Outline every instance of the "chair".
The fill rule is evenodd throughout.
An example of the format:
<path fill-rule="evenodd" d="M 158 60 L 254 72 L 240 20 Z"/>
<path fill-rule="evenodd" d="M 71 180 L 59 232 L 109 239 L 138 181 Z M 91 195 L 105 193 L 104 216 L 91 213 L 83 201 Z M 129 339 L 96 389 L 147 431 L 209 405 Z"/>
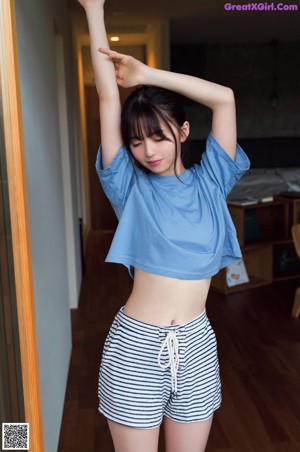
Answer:
<path fill-rule="evenodd" d="M 292 236 L 297 255 L 300 259 L 300 224 L 293 224 L 292 227 L 291 232 L 292 230 Z M 299 286 L 296 291 L 294 298 L 294 301 L 292 311 L 292 316 L 297 318 L 300 314 L 300 286 Z"/>

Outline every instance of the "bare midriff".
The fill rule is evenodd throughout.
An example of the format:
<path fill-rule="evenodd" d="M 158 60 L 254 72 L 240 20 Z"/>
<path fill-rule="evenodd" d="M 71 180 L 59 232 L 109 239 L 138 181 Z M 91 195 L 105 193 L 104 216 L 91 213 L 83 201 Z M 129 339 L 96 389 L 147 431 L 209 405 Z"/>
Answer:
<path fill-rule="evenodd" d="M 125 314 L 141 321 L 154 325 L 163 326 L 186 323 L 193 319 L 202 313 L 205 307 L 211 279 L 191 280 L 185 280 L 172 278 L 145 272 L 135 268 L 135 272 L 133 288 L 130 296 L 125 305 L 124 310 Z"/>

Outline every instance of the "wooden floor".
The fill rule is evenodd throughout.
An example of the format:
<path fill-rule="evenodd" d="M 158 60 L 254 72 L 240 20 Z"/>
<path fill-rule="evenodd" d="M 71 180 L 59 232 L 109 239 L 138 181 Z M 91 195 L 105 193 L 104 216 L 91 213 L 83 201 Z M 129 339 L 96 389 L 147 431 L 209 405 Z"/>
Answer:
<path fill-rule="evenodd" d="M 293 280 L 225 296 L 211 291 L 207 302 L 207 312 L 217 337 L 223 390 L 223 402 L 221 408 L 216 412 L 206 452 L 300 452 L 300 319 L 294 319 L 290 317 L 294 292 L 300 281 Z M 127 299 L 131 289 L 131 281 L 124 267 L 114 264 L 103 264 L 111 239 L 111 234 L 92 233 L 89 239 L 86 266 L 79 308 L 72 313 L 73 335 L 73 348 L 58 452 L 114 452 L 105 419 L 97 411 L 97 389 L 98 371 L 103 343 L 114 316 Z M 159 452 L 164 452 L 163 431 L 161 431 Z"/>

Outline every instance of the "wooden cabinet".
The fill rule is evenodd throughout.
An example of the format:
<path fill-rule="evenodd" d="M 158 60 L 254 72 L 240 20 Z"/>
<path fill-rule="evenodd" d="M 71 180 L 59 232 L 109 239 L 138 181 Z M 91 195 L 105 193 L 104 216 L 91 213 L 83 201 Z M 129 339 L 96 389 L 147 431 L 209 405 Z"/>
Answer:
<path fill-rule="evenodd" d="M 241 247 L 244 262 L 249 278 L 249 282 L 228 287 L 226 280 L 226 269 L 222 269 L 212 280 L 212 288 L 223 293 L 231 293 L 271 283 L 276 280 L 298 277 L 300 277 L 300 261 L 296 253 L 290 233 L 291 226 L 295 220 L 300 214 L 300 199 L 291 201 L 283 198 L 279 198 L 272 202 L 260 203 L 246 206 L 234 205 L 228 205 L 229 210 L 236 228 L 238 240 Z"/>

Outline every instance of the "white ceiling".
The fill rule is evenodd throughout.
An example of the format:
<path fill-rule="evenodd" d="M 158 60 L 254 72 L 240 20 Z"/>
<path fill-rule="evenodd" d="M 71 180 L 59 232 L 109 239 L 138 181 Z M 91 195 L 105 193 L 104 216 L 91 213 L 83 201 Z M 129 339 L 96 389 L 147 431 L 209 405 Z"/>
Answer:
<path fill-rule="evenodd" d="M 156 19 L 170 19 L 171 43 L 223 43 L 238 42 L 242 43 L 253 42 L 266 42 L 276 39 L 287 42 L 292 41 L 300 41 L 300 2 L 290 0 L 284 4 L 298 4 L 299 11 L 225 11 L 224 5 L 230 2 L 218 0 L 106 0 L 105 8 L 107 28 L 116 32 L 120 29 L 124 31 L 132 29 L 138 31 L 138 26 L 145 27 Z M 77 0 L 68 0 L 72 8 L 80 9 L 82 7 L 77 4 Z M 248 4 L 241 0 L 236 1 L 232 0 L 231 3 L 240 4 Z M 273 3 L 269 1 L 261 4 Z"/>

